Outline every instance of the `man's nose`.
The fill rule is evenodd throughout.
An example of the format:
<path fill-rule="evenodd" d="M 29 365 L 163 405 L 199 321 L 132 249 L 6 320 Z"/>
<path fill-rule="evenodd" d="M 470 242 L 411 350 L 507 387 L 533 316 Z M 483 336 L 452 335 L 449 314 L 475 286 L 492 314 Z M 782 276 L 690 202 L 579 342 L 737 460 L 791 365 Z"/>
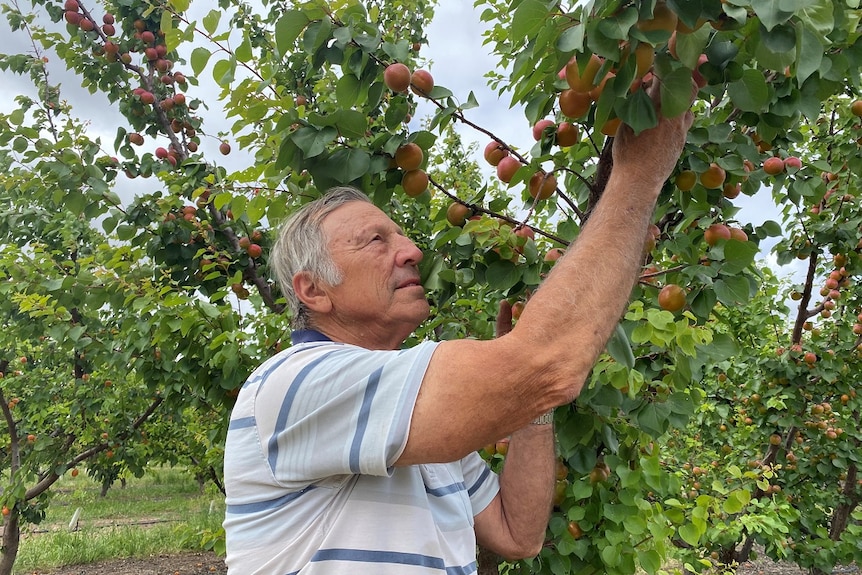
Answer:
<path fill-rule="evenodd" d="M 399 265 L 416 265 L 423 259 L 424 255 L 422 251 L 407 237 L 401 238 L 402 245 L 399 246 Z"/>

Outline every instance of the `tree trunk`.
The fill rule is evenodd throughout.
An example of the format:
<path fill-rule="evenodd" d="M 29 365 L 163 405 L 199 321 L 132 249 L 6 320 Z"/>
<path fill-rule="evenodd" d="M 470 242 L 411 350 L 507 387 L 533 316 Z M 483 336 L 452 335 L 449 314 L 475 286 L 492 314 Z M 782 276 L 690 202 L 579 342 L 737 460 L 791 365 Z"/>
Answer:
<path fill-rule="evenodd" d="M 5 517 L 5 522 L 2 540 L 2 552 L 0 552 L 0 575 L 11 575 L 14 564 L 16 560 L 20 542 L 20 525 L 18 512 L 13 509 L 9 515 Z"/>
<path fill-rule="evenodd" d="M 854 510 L 859 505 L 859 498 L 856 488 L 857 474 L 858 472 L 856 464 L 851 464 L 848 470 L 842 491 L 843 501 L 834 510 L 830 527 L 830 539 L 837 542 L 848 525 L 850 517 Z"/>
<path fill-rule="evenodd" d="M 478 557 L 477 560 L 478 564 L 477 575 L 499 575 L 499 567 L 500 557 L 495 553 L 479 545 Z"/>

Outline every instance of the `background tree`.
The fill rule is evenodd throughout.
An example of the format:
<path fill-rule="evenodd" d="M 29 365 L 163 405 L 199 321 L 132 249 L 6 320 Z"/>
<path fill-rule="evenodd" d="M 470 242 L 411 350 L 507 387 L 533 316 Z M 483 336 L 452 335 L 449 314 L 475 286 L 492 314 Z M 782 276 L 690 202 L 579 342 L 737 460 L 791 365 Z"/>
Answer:
<path fill-rule="evenodd" d="M 32 78 L 39 98 L 18 97 L 13 109 L 0 115 L 2 220 L 3 322 L 0 390 L 9 465 L 1 498 L 7 512 L 0 574 L 12 572 L 21 521 L 37 523 L 58 477 L 81 463 L 100 479 L 124 469 L 140 473 L 147 461 L 186 462 L 218 481 L 221 448 L 232 395 L 255 364 L 290 343 L 283 302 L 266 269 L 274 228 L 283 218 L 333 184 L 357 185 L 402 224 L 425 252 L 421 273 L 432 303 L 432 318 L 411 338 L 490 337 L 497 301 L 506 297 L 518 312 L 587 220 L 611 170 L 610 138 L 621 121 L 640 133 L 657 122 L 644 86 L 658 82 L 666 115 L 683 113 L 696 82 L 695 122 L 677 171 L 664 188 L 644 253 L 644 271 L 630 306 L 579 400 L 557 411 L 558 494 L 545 548 L 537 559 L 505 567 L 512 573 L 654 573 L 670 557 L 680 557 L 691 571 L 746 558 L 756 542 L 770 554 L 820 569 L 859 559 L 858 402 L 854 392 L 859 305 L 851 284 L 859 269 L 858 149 L 860 72 L 859 10 L 855 5 L 817 0 L 719 2 L 599 1 L 584 5 L 528 0 L 479 2 L 488 43 L 507 73 L 489 72 L 491 84 L 525 111 L 524 131 L 536 142 L 526 151 L 470 119 L 477 98 L 435 84 L 420 55 L 435 3 L 420 0 L 251 5 L 232 1 L 199 16 L 189 2 L 93 4 L 36 0 L 31 7 L 2 3 L 12 31 L 30 37 L 34 52 L 0 56 L 0 69 Z M 101 92 L 125 118 L 110 146 L 90 137 L 50 76 L 50 48 L 91 92 Z M 779 262 L 806 257 L 810 273 L 788 289 L 753 262 L 765 244 L 773 244 Z M 736 198 L 764 194 L 769 187 L 783 221 L 740 226 Z M 487 182 L 459 134 L 467 129 L 488 140 L 480 160 L 495 166 L 496 176 Z M 505 441 L 483 450 L 495 466 L 505 462 Z M 796 317 L 781 313 L 788 290 L 799 295 Z M 219 108 L 232 125 L 216 129 L 206 111 Z M 196 441 L 177 442 L 176 429 L 193 429 Z M 411 120 L 421 107 L 433 110 L 417 129 Z M 223 165 L 244 153 L 240 169 Z"/>

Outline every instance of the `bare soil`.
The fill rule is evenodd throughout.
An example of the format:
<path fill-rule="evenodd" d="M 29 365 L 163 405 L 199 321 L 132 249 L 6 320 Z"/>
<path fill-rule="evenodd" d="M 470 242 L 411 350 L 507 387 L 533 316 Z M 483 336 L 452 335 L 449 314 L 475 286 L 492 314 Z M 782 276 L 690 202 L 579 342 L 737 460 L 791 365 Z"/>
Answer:
<path fill-rule="evenodd" d="M 226 575 L 227 569 L 222 558 L 211 552 L 189 552 L 179 554 L 161 555 L 142 558 L 119 559 L 88 564 L 69 566 L 54 571 L 36 571 L 30 575 Z"/>

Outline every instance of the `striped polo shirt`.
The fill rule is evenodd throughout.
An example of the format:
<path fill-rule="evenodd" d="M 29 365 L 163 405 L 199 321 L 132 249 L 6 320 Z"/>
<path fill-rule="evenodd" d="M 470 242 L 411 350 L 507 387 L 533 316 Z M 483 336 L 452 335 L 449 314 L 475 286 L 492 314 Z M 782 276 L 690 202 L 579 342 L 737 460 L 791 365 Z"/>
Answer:
<path fill-rule="evenodd" d="M 294 333 L 293 346 L 266 361 L 250 377 L 241 390 L 231 416 L 225 451 L 227 565 L 230 574 L 305 575 L 464 575 L 476 572 L 476 543 L 472 519 L 490 503 L 499 490 L 498 479 L 476 452 L 452 463 L 393 467 L 405 447 L 413 408 L 424 373 L 437 344 L 429 341 L 407 350 L 376 351 L 326 340 L 324 335 L 307 331 Z"/>

